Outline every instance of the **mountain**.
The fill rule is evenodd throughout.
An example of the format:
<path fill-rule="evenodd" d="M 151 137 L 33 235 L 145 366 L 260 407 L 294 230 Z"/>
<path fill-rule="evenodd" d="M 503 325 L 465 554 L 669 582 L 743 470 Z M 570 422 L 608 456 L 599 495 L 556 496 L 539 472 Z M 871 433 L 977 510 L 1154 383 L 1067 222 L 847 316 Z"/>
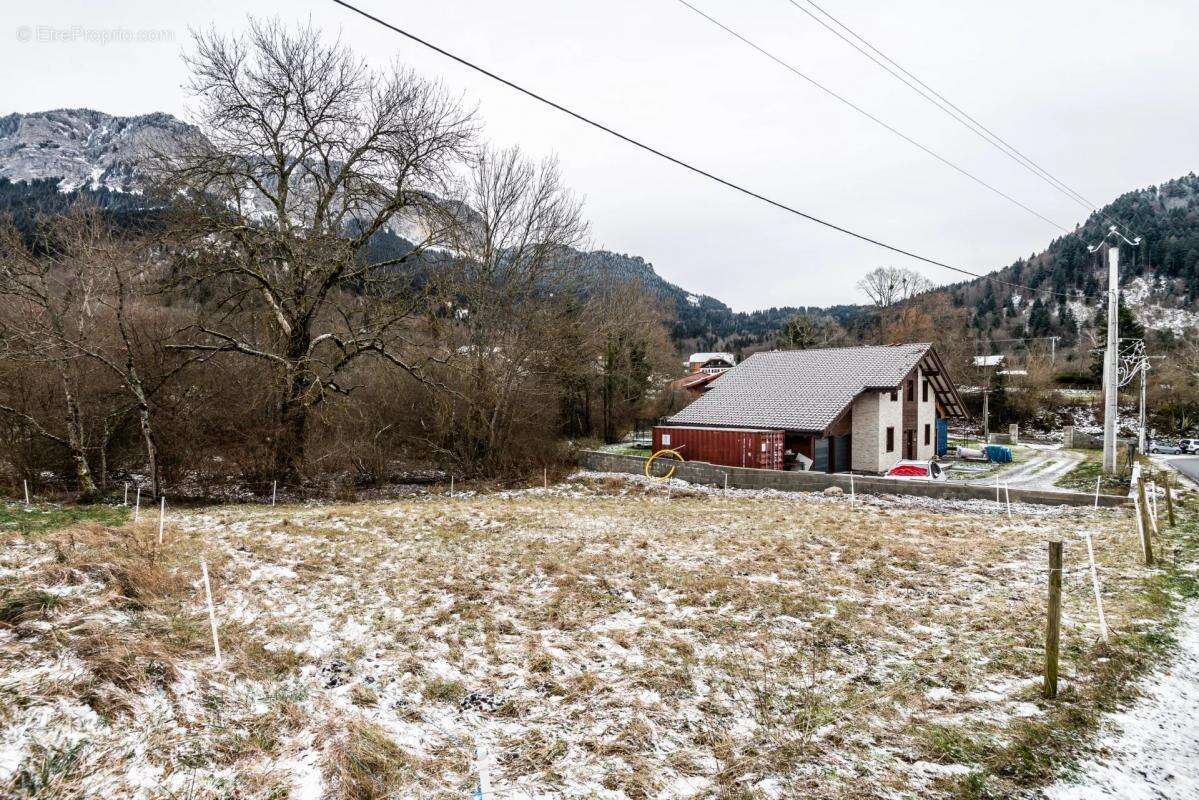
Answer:
<path fill-rule="evenodd" d="M 1195 302 L 1199 297 L 1199 179 L 1193 174 L 1121 195 L 1069 235 L 1053 240 L 1044 251 L 1018 260 L 994 274 L 1002 280 L 1035 287 L 1036 293 L 978 279 L 934 290 L 968 311 L 980 337 L 1060 336 L 1071 343 L 1094 317 L 1102 299 L 1106 270 L 1086 248 L 1104 235 L 1111 217 L 1145 240 L 1140 249 L 1123 248 L 1121 280 L 1124 300 L 1148 329 L 1178 336 L 1199 325 Z M 203 134 L 195 127 L 162 112 L 123 118 L 88 109 L 62 109 L 0 118 L 0 206 L 20 215 L 56 207 L 61 192 L 86 192 L 107 207 L 129 211 L 137 206 L 136 196 L 146 185 L 145 157 L 154 151 L 167 152 Z M 736 313 L 718 299 L 690 292 L 662 278 L 645 258 L 598 249 L 581 255 L 584 268 L 604 277 L 638 281 L 675 311 L 671 335 L 680 348 L 741 350 L 770 345 L 789 318 L 800 312 L 833 319 L 853 338 L 860 338 L 872 314 L 868 306 L 784 307 Z M 422 238 L 424 231 L 418 220 L 396 218 L 377 244 L 380 248 L 401 249 Z M 1053 293 L 1076 293 L 1072 298 L 1054 298 Z"/>
<path fill-rule="evenodd" d="M 1146 328 L 1175 338 L 1199 326 L 1199 314 L 1194 307 L 1199 295 L 1199 178 L 1193 173 L 1164 183 L 1125 193 L 1098 211 L 1073 232 L 1053 240 L 1044 251 L 1019 260 L 993 274 L 1001 280 L 1031 286 L 1037 293 L 978 279 L 945 289 L 957 305 L 972 308 L 975 328 L 993 337 L 1066 335 L 1093 322 L 1106 290 L 1106 263 L 1086 248 L 1099 242 L 1115 221 L 1130 238 L 1138 236 L 1143 240 L 1137 248 L 1121 245 L 1120 278 L 1122 299 Z"/>
<path fill-rule="evenodd" d="M 183 142 L 203 136 L 198 129 L 164 113 L 121 117 L 87 109 L 62 109 L 28 114 L 12 114 L 0 118 L 0 176 L 13 182 L 55 179 L 61 190 L 87 189 L 137 193 L 143 188 L 146 177 L 142 162 L 154 152 L 172 152 Z"/>

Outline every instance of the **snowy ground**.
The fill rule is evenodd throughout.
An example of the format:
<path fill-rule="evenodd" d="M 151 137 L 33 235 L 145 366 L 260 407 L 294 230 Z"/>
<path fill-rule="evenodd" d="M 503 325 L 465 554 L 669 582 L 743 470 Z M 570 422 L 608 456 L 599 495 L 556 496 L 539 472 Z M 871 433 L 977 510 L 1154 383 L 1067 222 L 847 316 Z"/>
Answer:
<path fill-rule="evenodd" d="M 967 737 L 1001 747 L 1018 725 L 1048 713 L 1039 696 L 1044 621 L 1046 540 L 1066 537 L 1062 685 L 1081 690 L 1093 680 L 1097 619 L 1080 532 L 1094 532 L 1108 624 L 1118 631 L 1152 623 L 1141 595 L 1143 572 L 1127 512 L 1027 506 L 905 498 L 858 497 L 668 487 L 628 477 L 582 474 L 552 488 L 347 505 L 213 507 L 173 516 L 160 548 L 154 521 L 120 529 L 86 526 L 52 533 L 5 533 L 0 558 L 0 788 L 35 797 L 348 799 L 467 797 L 477 784 L 476 748 L 483 748 L 497 798 L 942 798 L 979 763 L 960 743 Z M 210 571 L 224 660 L 215 663 L 198 567 L 202 556 Z"/>
<path fill-rule="evenodd" d="M 1113 715 L 1106 721 L 1099 756 L 1081 765 L 1077 771 L 1083 778 L 1077 782 L 1064 781 L 1046 790 L 1049 800 L 1190 800 L 1199 797 L 1199 609 L 1192 609 L 1180 624 L 1178 653 L 1165 670 L 1143 681 L 1141 699 L 1128 709 Z"/>

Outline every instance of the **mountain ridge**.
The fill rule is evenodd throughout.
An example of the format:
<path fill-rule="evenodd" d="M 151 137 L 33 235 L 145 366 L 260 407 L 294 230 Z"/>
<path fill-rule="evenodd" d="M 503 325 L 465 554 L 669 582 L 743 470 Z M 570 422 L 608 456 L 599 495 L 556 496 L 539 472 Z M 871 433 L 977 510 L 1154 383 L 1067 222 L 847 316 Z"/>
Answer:
<path fill-rule="evenodd" d="M 956 307 L 969 309 L 974 328 L 983 336 L 1074 336 L 1094 318 L 1106 272 L 1086 250 L 1086 244 L 1101 240 L 1109 217 L 1117 218 L 1145 237 L 1146 244 L 1137 251 L 1127 248 L 1121 278 L 1125 298 L 1148 328 L 1179 335 L 1199 325 L 1199 315 L 1191 307 L 1199 297 L 1199 179 L 1192 173 L 1161 184 L 1126 192 L 1094 214 L 1074 232 L 1052 239 L 1045 249 L 980 278 L 936 288 L 929 293 L 946 295 Z M 8 209 L 19 200 L 21 182 L 46 201 L 47 181 L 53 181 L 59 192 L 87 192 L 104 196 L 104 204 L 129 207 L 132 200 L 118 195 L 139 194 L 149 178 L 141 163 L 151 151 L 167 152 L 203 132 L 163 111 L 122 117 L 87 108 L 52 110 L 0 117 L 0 185 Z M 587 269 L 622 280 L 636 280 L 674 309 L 671 336 L 681 348 L 737 350 L 771 344 L 788 319 L 799 313 L 829 317 L 851 330 L 872 314 L 869 305 L 847 304 L 828 307 L 787 306 L 737 312 L 715 297 L 690 291 L 660 276 L 646 258 L 607 249 L 580 252 Z M 390 233 L 410 243 L 422 234 L 416 221 L 396 219 Z M 1078 289 L 1082 298 L 1067 302 L 1041 299 Z M 990 278 L 1033 287 L 1030 293 L 999 283 Z"/>

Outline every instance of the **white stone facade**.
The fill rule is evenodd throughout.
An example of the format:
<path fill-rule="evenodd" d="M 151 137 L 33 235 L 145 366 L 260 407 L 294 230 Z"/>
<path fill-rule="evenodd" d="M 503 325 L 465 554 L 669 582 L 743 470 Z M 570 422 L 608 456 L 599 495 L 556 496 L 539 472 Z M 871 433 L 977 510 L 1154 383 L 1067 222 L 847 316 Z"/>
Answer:
<path fill-rule="evenodd" d="M 891 391 L 867 391 L 856 399 L 852 408 L 852 450 L 851 461 L 853 470 L 871 473 L 883 473 L 901 458 L 902 440 L 903 397 L 900 391 L 895 393 L 896 400 L 891 400 Z M 887 452 L 887 427 L 893 428 L 893 449 Z"/>

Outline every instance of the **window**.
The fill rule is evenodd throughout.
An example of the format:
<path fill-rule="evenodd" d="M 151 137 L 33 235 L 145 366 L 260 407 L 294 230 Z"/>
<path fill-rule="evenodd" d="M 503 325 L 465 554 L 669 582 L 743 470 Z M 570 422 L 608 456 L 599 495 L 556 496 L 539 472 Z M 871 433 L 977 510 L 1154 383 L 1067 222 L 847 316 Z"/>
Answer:
<path fill-rule="evenodd" d="M 909 379 L 906 384 L 906 395 L 905 397 L 906 401 L 914 401 L 914 380 Z"/>
<path fill-rule="evenodd" d="M 931 445 L 931 424 L 924 424 L 924 445 Z"/>
<path fill-rule="evenodd" d="M 671 438 L 670 434 L 663 433 L 661 439 L 662 437 L 662 442 L 661 442 L 663 446 L 669 446 L 671 442 Z"/>
<path fill-rule="evenodd" d="M 894 452 L 895 448 L 895 427 L 887 427 L 886 432 L 886 452 L 889 453 Z"/>
<path fill-rule="evenodd" d="M 895 403 L 898 399 L 898 391 L 893 389 L 890 393 L 890 400 Z"/>
<path fill-rule="evenodd" d="M 929 402 L 929 382 L 926 378 L 922 384 L 922 402 Z"/>

